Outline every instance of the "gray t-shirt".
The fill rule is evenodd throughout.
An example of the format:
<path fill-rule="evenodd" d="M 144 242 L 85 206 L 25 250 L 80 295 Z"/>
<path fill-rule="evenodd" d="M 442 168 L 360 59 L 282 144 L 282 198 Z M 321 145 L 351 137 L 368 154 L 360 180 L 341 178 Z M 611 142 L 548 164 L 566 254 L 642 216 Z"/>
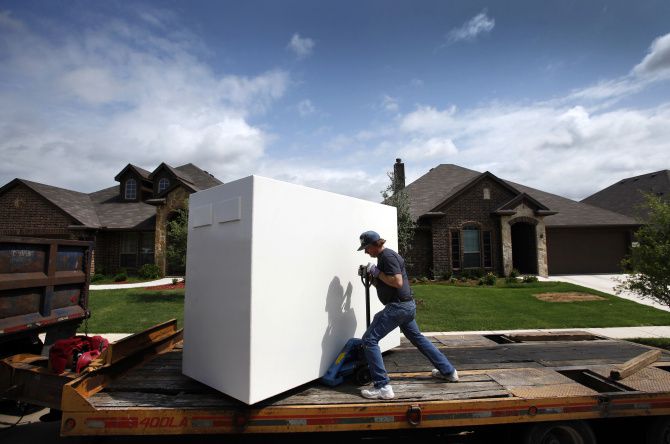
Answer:
<path fill-rule="evenodd" d="M 406 272 L 404 259 L 396 252 L 385 247 L 377 258 L 378 262 L 377 266 L 379 270 L 387 275 L 392 276 L 398 274 L 402 274 L 403 283 L 402 287 L 397 289 L 386 284 L 378 278 L 376 286 L 378 296 L 383 305 L 393 302 L 400 302 L 412 300 L 412 293 L 409 285 L 409 281 Z"/>

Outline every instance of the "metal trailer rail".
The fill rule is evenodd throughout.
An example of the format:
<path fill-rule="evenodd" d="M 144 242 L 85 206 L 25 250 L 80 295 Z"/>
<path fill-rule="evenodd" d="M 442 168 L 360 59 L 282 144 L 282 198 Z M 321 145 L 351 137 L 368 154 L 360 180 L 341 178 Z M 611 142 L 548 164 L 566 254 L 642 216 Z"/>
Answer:
<path fill-rule="evenodd" d="M 47 332 L 46 343 L 51 344 L 57 339 L 74 335 L 80 323 L 91 315 L 88 309 L 88 289 L 90 278 L 93 242 L 68 240 L 0 236 L 0 344 L 8 350 L 10 343 L 30 338 L 36 343 L 38 333 Z"/>
<path fill-rule="evenodd" d="M 245 405 L 181 374 L 181 333 L 171 324 L 154 330 L 150 339 L 143 332 L 125 344 L 114 344 L 104 364 L 63 386 L 61 435 L 81 436 L 272 433 L 288 433 L 466 427 L 489 425 L 578 421 L 605 418 L 662 416 L 663 434 L 670 430 L 666 415 L 670 415 L 670 353 L 655 354 L 656 363 L 641 365 L 640 356 L 654 348 L 623 341 L 617 341 L 580 332 L 516 336 L 463 335 L 458 337 L 438 336 L 433 339 L 459 368 L 461 381 L 455 385 L 431 379 L 429 363 L 406 343 L 384 356 L 397 396 L 390 402 L 371 401 L 360 397 L 356 386 L 348 384 L 333 388 L 311 383 L 252 406 Z M 617 380 L 611 378 L 613 370 L 624 378 Z"/>

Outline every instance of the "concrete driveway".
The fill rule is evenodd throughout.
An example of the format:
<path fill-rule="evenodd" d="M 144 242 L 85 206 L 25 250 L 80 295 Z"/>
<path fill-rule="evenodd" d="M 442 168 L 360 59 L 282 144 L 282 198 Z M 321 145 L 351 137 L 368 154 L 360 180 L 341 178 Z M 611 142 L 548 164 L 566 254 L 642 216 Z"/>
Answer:
<path fill-rule="evenodd" d="M 623 279 L 627 276 L 623 274 L 594 274 L 590 275 L 556 275 L 550 276 L 546 280 L 555 281 L 559 281 L 571 283 L 600 291 L 606 293 L 615 295 L 619 297 L 666 311 L 670 311 L 670 307 L 665 306 L 646 298 L 644 298 L 640 295 L 635 293 L 627 292 L 620 294 L 616 294 L 614 287 L 619 284 L 619 280 Z"/>

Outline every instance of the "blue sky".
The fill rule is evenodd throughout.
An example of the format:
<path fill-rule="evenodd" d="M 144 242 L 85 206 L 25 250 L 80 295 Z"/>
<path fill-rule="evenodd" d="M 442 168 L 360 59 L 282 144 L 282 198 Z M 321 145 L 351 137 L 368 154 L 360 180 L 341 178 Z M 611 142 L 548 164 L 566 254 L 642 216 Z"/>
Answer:
<path fill-rule="evenodd" d="M 17 177 L 87 192 L 114 185 L 113 177 L 129 162 L 151 170 L 163 161 L 175 166 L 191 161 L 226 181 L 257 174 L 376 201 L 396 156 L 404 160 L 410 182 L 440 163 L 453 163 L 578 200 L 627 176 L 670 168 L 670 1 L 368 1 L 315 2 L 311 1 L 155 1 L 0 1 L 0 6 L 0 184 Z"/>

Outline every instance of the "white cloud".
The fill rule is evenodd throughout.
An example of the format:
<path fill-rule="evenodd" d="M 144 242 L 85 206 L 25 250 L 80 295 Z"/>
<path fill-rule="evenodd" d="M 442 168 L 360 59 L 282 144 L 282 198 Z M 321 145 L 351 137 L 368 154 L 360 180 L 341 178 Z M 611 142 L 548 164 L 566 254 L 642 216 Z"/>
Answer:
<path fill-rule="evenodd" d="M 381 103 L 382 108 L 387 111 L 392 112 L 397 112 L 399 109 L 399 104 L 397 99 L 388 95 L 383 95 Z"/>
<path fill-rule="evenodd" d="M 640 63 L 634 67 L 633 72 L 638 75 L 642 76 L 653 75 L 670 75 L 670 33 L 657 38 L 653 41 L 648 53 Z"/>
<path fill-rule="evenodd" d="M 298 59 L 306 58 L 312 54 L 315 44 L 313 40 L 307 37 L 303 38 L 296 32 L 292 37 L 287 46 L 287 48 L 295 53 Z"/>
<path fill-rule="evenodd" d="M 442 133 L 457 124 L 457 121 L 453 118 L 456 112 L 456 106 L 440 111 L 433 107 L 427 106 L 419 106 L 416 110 L 405 115 L 401 120 L 400 129 L 405 132 L 416 132 L 428 134 Z"/>
<path fill-rule="evenodd" d="M 460 27 L 452 29 L 448 34 L 447 37 L 448 42 L 453 43 L 461 41 L 471 41 L 476 39 L 479 35 L 491 32 L 495 25 L 495 20 L 487 16 L 487 11 L 485 10 L 474 17 Z"/>
<path fill-rule="evenodd" d="M 248 121 L 255 114 L 265 112 L 283 96 L 289 84 L 289 74 L 281 70 L 272 70 L 253 76 L 214 73 L 198 56 L 201 43 L 171 23 L 171 34 L 155 35 L 144 26 L 111 20 L 101 25 L 83 30 L 64 29 L 56 38 L 47 38 L 37 29 L 12 19 L 11 26 L 7 26 L 7 14 L 1 14 L 0 26 L 7 37 L 0 49 L 0 79 L 0 157 L 0 182 L 5 183 L 15 176 L 81 191 L 92 191 L 114 184 L 113 177 L 129 162 L 151 170 L 164 160 L 174 166 L 189 162 L 195 163 L 224 181 L 250 174 L 255 170 L 274 135 Z M 148 21 L 158 26 L 163 16 L 154 14 L 142 17 L 142 24 Z"/>
<path fill-rule="evenodd" d="M 301 101 L 300 101 L 297 106 L 300 116 L 304 117 L 315 113 L 316 109 L 312 103 L 309 99 L 305 99 Z"/>
<path fill-rule="evenodd" d="M 448 138 L 432 137 L 433 138 L 423 139 L 416 138 L 409 141 L 406 147 L 402 148 L 400 152 L 403 159 L 416 162 L 423 162 L 429 159 L 434 161 L 435 160 L 442 162 L 457 154 L 458 150 L 452 140 Z"/>
<path fill-rule="evenodd" d="M 655 39 L 652 43 L 648 52 L 641 62 L 634 67 L 628 74 L 615 79 L 605 80 L 593 85 L 574 91 L 563 100 L 563 102 L 580 101 L 601 102 L 600 107 L 609 107 L 621 99 L 641 91 L 653 83 L 670 79 L 670 34 L 666 34 Z"/>

